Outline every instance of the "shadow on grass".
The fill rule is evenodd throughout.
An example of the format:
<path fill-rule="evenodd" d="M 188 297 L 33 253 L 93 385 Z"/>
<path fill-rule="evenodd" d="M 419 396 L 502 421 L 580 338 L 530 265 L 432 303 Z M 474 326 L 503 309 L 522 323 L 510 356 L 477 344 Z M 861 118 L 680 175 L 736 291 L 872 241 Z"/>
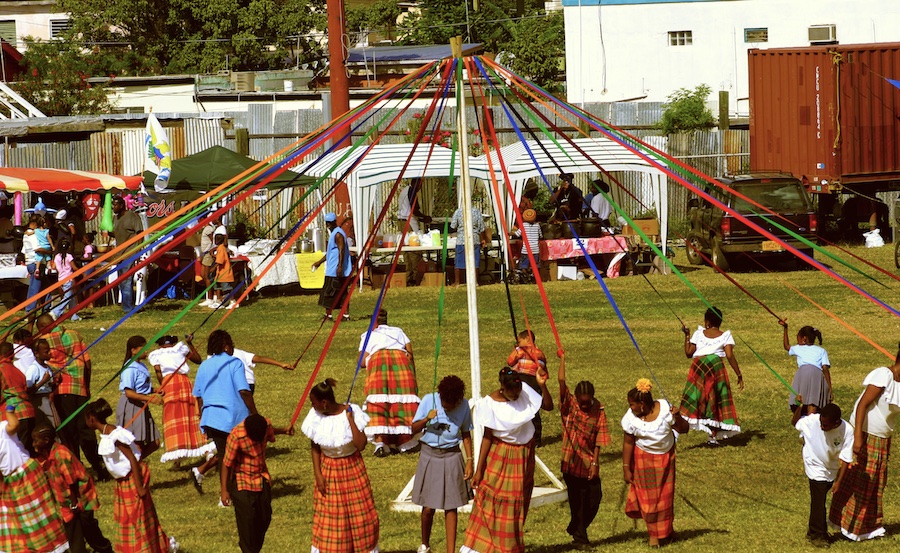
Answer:
<path fill-rule="evenodd" d="M 271 458 L 287 454 L 291 454 L 292 452 L 291 448 L 285 447 L 270 446 L 266 448 L 266 457 Z"/>
<path fill-rule="evenodd" d="M 174 479 L 161 482 L 153 482 L 151 485 L 151 490 L 164 489 L 184 488 L 189 491 L 193 490 L 193 486 L 191 482 L 192 478 L 191 474 L 187 473 L 183 478 Z M 217 473 L 215 479 L 215 484 L 219 483 Z M 195 491 L 193 491 L 193 495 L 200 495 Z"/>
<path fill-rule="evenodd" d="M 647 532 L 632 529 L 622 533 L 613 535 L 593 542 L 594 546 L 622 544 L 634 541 L 646 542 L 648 538 Z M 679 543 L 692 540 L 708 534 L 730 534 L 728 530 L 704 528 L 697 528 L 683 531 L 675 531 L 674 543 Z M 543 551 L 547 553 L 555 553 L 560 550 L 570 550 L 572 545 L 567 543 L 561 546 L 554 546 L 544 549 L 538 548 L 534 551 Z"/>
<path fill-rule="evenodd" d="M 541 437 L 541 446 L 535 449 L 539 450 L 545 448 L 548 446 L 561 442 L 561 435 L 547 436 L 545 435 Z"/>
<path fill-rule="evenodd" d="M 756 497 L 723 487 L 719 490 L 725 493 L 729 493 L 748 500 L 750 502 L 757 505 L 766 505 L 773 508 L 790 513 L 796 513 L 795 509 L 790 508 L 767 501 L 760 497 Z"/>
<path fill-rule="evenodd" d="M 282 481 L 272 487 L 272 498 L 274 499 L 282 497 L 300 495 L 306 490 L 305 486 Z"/>
<path fill-rule="evenodd" d="M 764 440 L 767 435 L 764 431 L 756 430 L 742 432 L 736 436 L 723 440 L 719 440 L 717 446 L 712 446 L 707 443 L 701 443 L 685 448 L 686 450 L 701 449 L 717 449 L 723 447 L 746 447 L 754 439 Z"/>

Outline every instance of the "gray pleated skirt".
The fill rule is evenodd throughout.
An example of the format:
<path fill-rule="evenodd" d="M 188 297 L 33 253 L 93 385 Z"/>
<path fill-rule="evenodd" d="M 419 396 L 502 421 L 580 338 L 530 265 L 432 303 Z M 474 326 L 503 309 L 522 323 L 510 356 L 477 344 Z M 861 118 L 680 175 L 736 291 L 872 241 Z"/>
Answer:
<path fill-rule="evenodd" d="M 412 494 L 413 503 L 425 507 L 441 510 L 451 510 L 456 509 L 468 503 L 469 497 L 469 485 L 464 479 L 464 472 L 465 468 L 462 454 L 458 446 L 450 449 L 444 449 L 434 448 L 423 443 L 416 472 Z"/>
<path fill-rule="evenodd" d="M 151 442 L 159 440 L 160 436 L 149 409 L 144 409 L 130 425 L 128 424 L 143 407 L 143 402 L 129 400 L 124 393 L 120 396 L 116 411 L 116 424 L 130 431 L 134 435 L 137 442 Z"/>
<path fill-rule="evenodd" d="M 820 409 L 829 402 L 830 390 L 824 375 L 823 370 L 813 365 L 805 364 L 800 366 L 794 376 L 792 383 L 792 387 L 802 396 L 804 404 L 810 405 L 814 405 Z M 789 406 L 794 406 L 796 397 L 792 392 L 789 396 Z"/>

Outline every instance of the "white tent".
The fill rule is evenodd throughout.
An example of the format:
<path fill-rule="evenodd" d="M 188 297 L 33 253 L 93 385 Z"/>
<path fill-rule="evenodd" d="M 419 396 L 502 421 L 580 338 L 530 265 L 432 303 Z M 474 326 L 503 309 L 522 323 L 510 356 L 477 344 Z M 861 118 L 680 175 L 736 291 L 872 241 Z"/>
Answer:
<path fill-rule="evenodd" d="M 446 177 L 450 175 L 452 150 L 440 146 L 427 144 L 411 144 L 374 145 L 370 150 L 366 147 L 360 147 L 348 155 L 348 149 L 339 150 L 293 169 L 311 177 L 339 178 L 347 174 L 344 180 L 347 185 L 353 214 L 354 231 L 358 245 L 362 245 L 368 236 L 373 209 L 379 204 L 381 197 L 381 183 L 393 183 L 399 178 Z M 461 171 L 460 159 L 457 153 L 453 171 L 457 177 Z M 363 159 L 354 167 L 359 158 L 364 155 Z"/>
<path fill-rule="evenodd" d="M 657 168 L 623 146 L 607 138 L 580 138 L 569 141 L 565 139 L 518 142 L 470 160 L 472 176 L 490 181 L 491 177 L 489 167 L 493 167 L 494 176 L 498 181 L 504 181 L 505 177 L 501 170 L 501 161 L 511 182 L 515 197 L 511 198 L 502 182 L 498 185 L 508 226 L 514 224 L 513 206 L 518 204 L 528 179 L 535 178 L 540 179 L 539 186 L 546 186 L 545 182 L 555 187 L 560 172 L 572 173 L 599 172 L 598 165 L 606 171 L 633 171 L 642 173 L 646 182 L 651 188 L 660 223 L 662 244 L 667 239 L 667 192 L 665 175 Z M 494 202 L 495 216 L 499 220 L 499 202 Z"/>
<path fill-rule="evenodd" d="M 492 201 L 497 222 L 502 204 L 508 225 L 514 224 L 512 206 L 518 204 L 528 178 L 544 178 L 554 186 L 560 171 L 572 173 L 599 172 L 597 164 L 607 171 L 635 171 L 643 173 L 652 190 L 659 217 L 663 244 L 666 239 L 667 208 L 666 179 L 661 171 L 626 148 L 606 138 L 581 138 L 570 142 L 566 139 L 519 142 L 503 147 L 500 151 L 470 159 L 470 172 L 472 177 L 490 182 L 492 166 L 496 180 L 501 181 L 505 178 L 501 168 L 501 160 L 512 183 L 515 197 L 510 198 L 502 181 L 498 187 L 502 201 Z M 434 177 L 446 177 L 450 175 L 452 153 L 450 149 L 428 144 L 396 144 L 392 145 L 377 145 L 371 148 L 361 147 L 350 153 L 346 150 L 338 150 L 293 169 L 311 177 L 338 178 L 345 175 L 353 214 L 354 231 L 358 244 L 362 245 L 368 236 L 373 208 L 380 208 L 381 184 L 394 182 L 399 178 Z M 462 171 L 458 154 L 452 172 L 458 177 Z M 492 187 L 488 186 L 489 192 L 493 197 Z M 363 159 L 353 167 L 364 153 Z"/>

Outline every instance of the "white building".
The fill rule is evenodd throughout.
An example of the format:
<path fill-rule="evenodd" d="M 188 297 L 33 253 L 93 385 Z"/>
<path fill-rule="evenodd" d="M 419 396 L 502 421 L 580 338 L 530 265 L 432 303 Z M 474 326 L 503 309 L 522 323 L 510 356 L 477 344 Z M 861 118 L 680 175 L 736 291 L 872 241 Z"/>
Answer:
<path fill-rule="evenodd" d="M 62 12 L 55 0 L 0 0 L 0 36 L 20 50 L 24 48 L 24 37 L 30 36 L 44 40 L 55 38 L 69 28 L 70 20 L 67 14 Z"/>
<path fill-rule="evenodd" d="M 883 42 L 900 42 L 900 0 L 562 0 L 565 15 L 567 96 L 572 103 L 632 100 L 663 101 L 675 90 L 705 84 L 714 89 L 709 101 L 716 101 L 715 91 L 729 91 L 730 113 L 744 116 L 748 114 L 748 77 L 747 50 L 755 48 L 800 47 L 831 42 L 843 44 Z"/>

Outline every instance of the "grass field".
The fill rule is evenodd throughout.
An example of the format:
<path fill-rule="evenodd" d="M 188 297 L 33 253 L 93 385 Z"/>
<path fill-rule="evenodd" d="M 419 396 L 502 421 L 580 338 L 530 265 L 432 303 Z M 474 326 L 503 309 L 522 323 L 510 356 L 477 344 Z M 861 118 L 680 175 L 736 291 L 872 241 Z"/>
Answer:
<path fill-rule="evenodd" d="M 741 341 L 745 341 L 790 382 L 796 365 L 781 348 L 781 330 L 776 319 L 712 269 L 687 267 L 682 248 L 676 261 L 696 288 L 725 313 L 723 328 L 733 330 L 738 343 L 735 349 L 747 387 L 735 397 L 743 434 L 717 450 L 704 447 L 705 435 L 690 433 L 679 441 L 675 527 L 678 538 L 671 551 L 801 551 L 809 549 L 805 537 L 809 490 L 801 463 L 799 442 L 790 425 L 786 389 Z M 588 532 L 600 551 L 646 550 L 646 532 L 622 514 L 621 418 L 627 407 L 625 395 L 637 378 L 655 373 L 668 397 L 677 404 L 688 368 L 676 313 L 692 329 L 701 324 L 705 306 L 675 275 L 648 278 L 630 277 L 606 281 L 644 356 L 637 353 L 596 281 L 556 282 L 546 284 L 551 306 L 567 354 L 570 383 L 591 379 L 607 412 L 614 443 L 603 452 L 600 469 L 604 494 L 599 514 Z M 897 318 L 816 270 L 779 273 L 736 273 L 734 278 L 781 317 L 787 317 L 793 332 L 805 323 L 821 328 L 831 360 L 835 399 L 848 416 L 868 370 L 889 363 L 888 358 L 785 285 L 790 284 L 892 353 L 900 337 Z M 217 508 L 218 484 L 208 481 L 202 497 L 192 488 L 188 467 L 177 470 L 158 462 L 159 452 L 151 457 L 153 496 L 164 528 L 190 553 L 237 551 L 237 537 L 232 510 Z M 266 539 L 265 551 L 309 551 L 313 481 L 308 441 L 297 427 L 295 437 L 282 437 L 269 448 L 269 468 L 273 477 L 274 517 Z M 223 325 L 242 349 L 283 360 L 295 360 L 318 327 L 322 312 L 313 296 L 266 297 L 238 309 Z M 415 472 L 416 455 L 374 458 L 371 445 L 364 454 L 381 521 L 381 551 L 414 551 L 420 542 L 418 514 L 391 512 L 391 502 Z M 411 338 L 416 354 L 420 394 L 432 391 L 438 288 L 389 290 L 385 301 L 391 324 L 402 327 Z M 514 343 L 504 286 L 481 286 L 478 297 L 483 393 L 496 387 L 496 375 Z M 324 328 L 294 373 L 268 366 L 257 366 L 257 406 L 277 425 L 286 424 L 322 350 L 328 327 Z M 95 390 L 114 375 L 121 363 L 126 339 L 135 333 L 151 337 L 182 308 L 184 302 L 161 302 L 125 322 L 114 334 L 93 349 Z M 338 397 L 346 397 L 353 378 L 359 340 L 377 296 L 371 291 L 355 295 L 351 306 L 355 321 L 341 325 L 317 380 L 330 376 L 339 380 Z M 469 347 L 464 290 L 448 289 L 437 378 L 454 373 L 470 382 Z M 534 508 L 528 518 L 525 540 L 529 551 L 553 553 L 569 550 L 568 505 L 560 503 Z M 556 393 L 554 344 L 535 285 L 512 288 L 519 328 L 524 328 L 519 297 L 525 303 L 531 325 L 550 360 L 552 392 Z M 900 488 L 893 473 L 883 496 L 888 537 L 874 544 L 836 543 L 837 550 L 871 551 L 897 545 L 900 528 Z M 543 415 L 545 445 L 537 451 L 540 458 L 558 474 L 560 422 L 556 412 Z M 91 342 L 119 318 L 121 310 L 103 307 L 82 321 L 67 323 Z M 866 267 L 884 286 L 843 268 L 838 270 L 890 305 L 898 305 L 898 283 Z M 179 335 L 195 331 L 201 352 L 215 319 L 196 330 L 210 311 L 198 308 L 173 329 Z M 112 537 L 112 484 L 99 484 L 102 506 L 99 516 L 104 531 Z M 877 250 L 854 248 L 854 252 L 895 273 L 891 245 Z M 438 517 L 431 545 L 436 552 L 445 550 L 443 527 Z M 118 380 L 99 393 L 115 406 Z M 352 402 L 363 403 L 362 380 L 353 388 Z M 161 408 L 152 407 L 154 418 L 161 427 Z M 460 544 L 468 515 L 460 516 Z"/>

